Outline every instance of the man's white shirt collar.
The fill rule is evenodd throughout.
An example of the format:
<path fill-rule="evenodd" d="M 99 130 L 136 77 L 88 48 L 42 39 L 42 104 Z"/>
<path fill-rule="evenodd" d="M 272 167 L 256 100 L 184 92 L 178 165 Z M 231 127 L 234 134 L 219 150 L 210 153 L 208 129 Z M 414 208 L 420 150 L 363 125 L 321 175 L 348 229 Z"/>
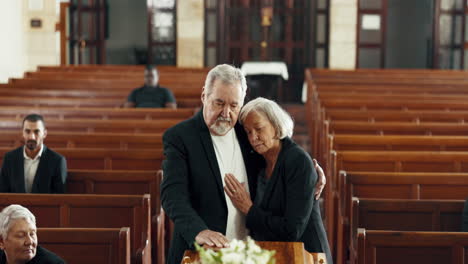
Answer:
<path fill-rule="evenodd" d="M 23 155 L 25 159 L 31 160 L 35 160 L 40 158 L 42 154 L 44 148 L 44 144 L 41 144 L 41 147 L 39 151 L 35 157 L 34 158 L 30 158 L 26 153 L 26 146 L 27 145 L 23 146 Z"/>

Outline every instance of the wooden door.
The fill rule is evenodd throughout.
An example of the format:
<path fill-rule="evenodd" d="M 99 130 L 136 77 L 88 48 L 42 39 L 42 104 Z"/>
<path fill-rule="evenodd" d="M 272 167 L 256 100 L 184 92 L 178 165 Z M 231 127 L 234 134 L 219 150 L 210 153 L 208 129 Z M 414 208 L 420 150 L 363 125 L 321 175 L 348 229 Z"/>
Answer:
<path fill-rule="evenodd" d="M 384 68 L 385 62 L 385 36 L 387 0 L 358 0 L 357 34 L 356 68 Z"/>
<path fill-rule="evenodd" d="M 105 39 L 106 17 L 106 5 L 105 0 L 71 0 L 69 8 L 70 26 L 69 44 L 70 58 L 70 64 L 105 64 Z"/>
<path fill-rule="evenodd" d="M 316 30 L 315 26 L 317 10 L 323 15 L 327 15 L 328 1 L 298 0 L 225 0 L 219 1 L 205 0 L 205 26 L 205 48 L 206 54 L 204 63 L 213 64 L 215 55 L 217 63 L 229 63 L 240 67 L 244 61 L 282 61 L 287 64 L 290 78 L 283 88 L 287 91 L 285 101 L 299 101 L 302 86 L 304 70 L 307 67 L 315 67 Z M 324 51 L 328 54 L 325 43 L 321 43 L 322 62 Z M 213 25 L 215 13 L 217 9 L 217 25 Z M 326 25 L 328 30 L 328 17 L 325 17 Z M 328 36 L 327 32 L 321 35 Z M 324 42 L 329 38 L 325 38 Z"/>

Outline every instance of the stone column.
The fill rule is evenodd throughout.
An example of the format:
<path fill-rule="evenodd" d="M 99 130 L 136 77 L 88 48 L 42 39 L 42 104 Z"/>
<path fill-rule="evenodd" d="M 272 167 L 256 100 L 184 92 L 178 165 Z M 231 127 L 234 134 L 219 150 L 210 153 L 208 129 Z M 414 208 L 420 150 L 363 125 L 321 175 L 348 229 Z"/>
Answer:
<path fill-rule="evenodd" d="M 26 70 L 31 71 L 36 70 L 37 65 L 58 65 L 60 62 L 60 58 L 59 33 L 55 31 L 58 18 L 57 2 L 54 0 L 23 0 L 23 21 L 25 36 L 25 52 L 27 59 Z"/>
<path fill-rule="evenodd" d="M 22 12 L 23 1 L 14 0 L 16 1 L 0 1 L 0 33 L 1 37 L 0 46 L 0 83 L 6 83 L 9 78 L 15 77 L 17 78 L 22 77 L 26 62 L 26 58 L 24 54 L 24 38 Z"/>
<path fill-rule="evenodd" d="M 330 32 L 329 55 L 329 69 L 356 69 L 356 63 L 357 31 L 356 33 L 358 0 L 330 0 Z"/>
<path fill-rule="evenodd" d="M 204 67 L 204 0 L 184 0 L 182 1 L 177 1 L 177 67 Z"/>

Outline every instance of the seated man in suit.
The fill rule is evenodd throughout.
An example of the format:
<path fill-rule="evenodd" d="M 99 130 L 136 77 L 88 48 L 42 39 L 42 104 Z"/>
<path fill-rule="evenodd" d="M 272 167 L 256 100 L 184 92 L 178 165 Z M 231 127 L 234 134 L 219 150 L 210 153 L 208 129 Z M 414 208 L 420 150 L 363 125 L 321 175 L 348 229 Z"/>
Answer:
<path fill-rule="evenodd" d="M 37 114 L 30 114 L 24 118 L 22 127 L 23 133 L 23 137 L 25 145 L 20 147 L 5 154 L 0 173 L 0 192 L 19 193 L 64 193 L 67 174 L 67 167 L 65 158 L 59 154 L 46 147 L 43 141 L 46 137 L 47 133 L 44 120 L 42 116 Z"/>
<path fill-rule="evenodd" d="M 159 79 L 159 74 L 156 68 L 152 66 L 148 66 L 145 70 L 145 85 L 141 87 L 134 89 L 129 95 L 126 102 L 122 107 L 129 108 L 135 107 L 138 108 L 176 108 L 176 102 L 175 98 L 173 94 L 168 88 L 162 87 L 158 85 Z"/>

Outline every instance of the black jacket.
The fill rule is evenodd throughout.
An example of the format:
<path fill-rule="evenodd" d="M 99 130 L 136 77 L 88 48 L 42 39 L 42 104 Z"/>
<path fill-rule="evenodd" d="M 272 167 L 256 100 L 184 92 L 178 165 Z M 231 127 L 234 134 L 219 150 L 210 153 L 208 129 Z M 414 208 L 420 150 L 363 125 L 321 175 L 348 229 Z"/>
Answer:
<path fill-rule="evenodd" d="M 250 231 L 252 236 L 255 240 L 276 241 L 296 241 L 303 242 L 306 250 L 310 252 L 322 252 L 326 253 L 327 259 L 327 263 L 332 264 L 332 260 L 325 230 L 320 213 L 319 203 L 313 197 L 315 186 L 318 178 L 311 159 L 307 153 L 289 138 L 282 139 L 282 148 L 278 156 L 273 172 L 267 184 L 263 198 L 259 204 L 254 204 L 251 208 L 247 215 L 246 222 L 247 227 Z"/>
<path fill-rule="evenodd" d="M 67 174 L 67 167 L 65 158 L 61 155 L 55 152 L 43 145 L 43 152 L 41 156 L 32 188 L 32 193 L 65 193 L 65 185 Z M 0 192 L 13 193 L 25 193 L 24 165 L 23 146 L 5 154 L 0 173 Z"/>
<path fill-rule="evenodd" d="M 25 264 L 65 264 L 66 262 L 62 259 L 53 253 L 44 248 L 37 246 L 36 253 L 35 257 L 30 261 Z M 0 250 L 0 264 L 7 264 L 6 260 L 6 256 L 3 250 Z"/>
<path fill-rule="evenodd" d="M 197 234 L 205 228 L 225 234 L 227 221 L 227 208 L 221 176 L 209 130 L 204 121 L 201 110 L 192 118 L 182 122 L 167 130 L 163 136 L 164 152 L 166 159 L 163 163 L 164 176 L 161 186 L 161 199 L 164 210 L 174 222 L 173 238 L 167 259 L 168 263 L 180 264 L 185 249 L 192 249 Z M 252 150 L 243 129 L 240 125 L 236 125 L 235 129 L 243 156 L 248 177 L 250 194 L 254 196 L 256 187 L 255 177 L 258 172 L 256 166 L 261 157 Z"/>

